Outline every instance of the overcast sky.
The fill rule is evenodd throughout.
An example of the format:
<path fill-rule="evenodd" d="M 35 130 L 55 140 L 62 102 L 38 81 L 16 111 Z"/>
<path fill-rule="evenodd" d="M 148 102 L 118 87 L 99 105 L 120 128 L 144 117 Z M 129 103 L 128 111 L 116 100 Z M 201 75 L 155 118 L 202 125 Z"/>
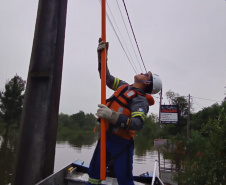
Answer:
<path fill-rule="evenodd" d="M 222 101 L 225 96 L 226 86 L 226 0 L 125 0 L 132 24 L 140 49 L 146 68 L 151 71 L 161 76 L 163 83 L 163 103 L 168 104 L 165 94 L 169 89 L 183 96 L 190 94 L 193 98 L 195 113 L 203 108 L 211 105 L 216 102 L 210 100 Z M 99 38 L 101 34 L 101 8 L 98 0 L 68 0 L 67 21 L 65 41 L 64 63 L 63 70 L 60 107 L 60 112 L 68 114 L 72 114 L 82 110 L 86 113 L 95 113 L 98 103 L 100 103 L 100 81 L 97 69 L 97 55 L 96 50 Z M 0 88 L 2 91 L 7 80 L 11 79 L 16 73 L 27 81 L 27 76 L 31 53 L 38 5 L 38 1 L 30 0 L 9 0 L 1 2 L 0 11 L 0 59 L 1 63 L 0 72 Z M 135 73 L 128 60 L 110 24 L 107 21 L 107 39 L 110 44 L 108 60 L 109 69 L 112 74 L 132 84 Z M 123 38 L 136 66 L 138 72 L 144 72 L 143 66 L 141 71 L 132 48 L 117 5 L 116 0 L 108 0 L 108 4 L 114 17 L 114 20 L 108 8 L 108 13 L 113 23 L 115 19 L 118 27 Z M 121 0 L 118 0 L 118 2 L 131 37 L 133 39 L 124 8 Z M 150 108 L 150 112 L 157 114 L 159 107 L 159 95 L 155 95 L 156 104 Z M 112 94 L 112 90 L 107 90 L 107 97 Z"/>

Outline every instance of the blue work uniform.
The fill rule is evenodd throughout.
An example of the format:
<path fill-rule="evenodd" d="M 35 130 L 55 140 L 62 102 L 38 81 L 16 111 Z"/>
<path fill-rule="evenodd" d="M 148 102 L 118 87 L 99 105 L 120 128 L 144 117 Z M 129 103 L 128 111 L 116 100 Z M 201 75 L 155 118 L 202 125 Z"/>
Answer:
<path fill-rule="evenodd" d="M 133 142 L 133 138 L 130 139 L 126 139 L 117 135 L 110 133 L 112 132 L 107 132 L 106 141 L 106 162 L 107 166 L 110 162 L 113 162 L 114 171 L 119 185 L 134 185 L 133 178 L 133 172 L 132 174 L 133 166 L 133 153 L 134 147 Z M 137 95 L 129 101 L 128 108 L 131 112 L 131 116 L 120 114 L 116 124 L 112 129 L 117 130 L 119 127 L 124 129 L 133 130 L 138 130 L 142 128 L 144 123 L 145 117 L 147 114 L 149 109 L 149 105 L 148 101 L 145 97 L 141 95 Z M 89 168 L 89 180 L 88 185 L 101 184 L 100 175 L 100 146 L 99 141 L 93 155 Z M 115 91 L 120 87 L 129 83 L 127 83 L 111 75 L 107 67 L 106 76 L 106 82 L 108 87 Z M 131 90 L 132 86 L 128 86 L 128 90 Z M 136 89 L 136 91 L 141 91 L 142 94 L 142 89 Z M 127 123 L 129 119 L 129 126 Z M 100 67 L 99 70 L 100 73 Z"/>

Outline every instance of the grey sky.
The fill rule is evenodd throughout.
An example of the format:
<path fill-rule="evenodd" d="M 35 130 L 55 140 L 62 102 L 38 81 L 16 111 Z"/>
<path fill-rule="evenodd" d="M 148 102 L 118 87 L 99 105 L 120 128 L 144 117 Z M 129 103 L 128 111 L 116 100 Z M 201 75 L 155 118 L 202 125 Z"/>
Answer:
<path fill-rule="evenodd" d="M 166 91 L 171 90 L 185 96 L 189 94 L 194 97 L 204 98 L 214 100 L 223 100 L 226 82 L 226 0 L 126 0 L 127 7 L 142 55 L 147 69 L 160 75 L 163 81 L 163 95 Z M 60 112 L 68 114 L 77 113 L 80 109 L 87 113 L 95 113 L 98 103 L 100 103 L 100 84 L 99 75 L 97 69 L 97 57 L 96 50 L 98 39 L 101 34 L 101 28 L 100 5 L 98 0 L 68 0 L 67 26 L 66 28 L 64 62 L 60 106 Z M 0 89 L 3 89 L 7 79 L 11 79 L 16 73 L 26 80 L 30 59 L 37 11 L 38 1 L 24 0 L 8 0 L 2 2 L 0 8 L 0 23 L 1 27 L 0 32 L 0 58 L 1 62 L 0 75 Z M 109 23 L 107 23 L 107 39 L 110 43 L 108 64 L 112 74 L 132 84 L 135 73 L 128 61 Z M 108 0 L 109 5 L 131 54 L 140 74 L 140 68 L 136 61 L 125 29 L 115 0 Z M 194 107 L 196 112 L 204 107 L 212 105 L 215 101 L 210 101 L 194 98 Z M 155 98 L 156 104 L 150 108 L 150 112 L 158 113 L 159 103 L 159 99 Z M 123 14 L 126 15 L 121 0 L 118 0 Z M 112 90 L 107 90 L 107 97 L 112 94 Z M 169 103 L 164 95 L 163 103 Z M 128 24 L 127 17 L 123 16 Z"/>

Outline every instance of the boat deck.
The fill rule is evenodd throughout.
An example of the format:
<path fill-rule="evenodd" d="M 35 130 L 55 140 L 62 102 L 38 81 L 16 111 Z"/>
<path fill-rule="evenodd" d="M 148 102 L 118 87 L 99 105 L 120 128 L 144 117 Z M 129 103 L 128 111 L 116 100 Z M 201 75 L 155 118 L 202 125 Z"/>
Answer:
<path fill-rule="evenodd" d="M 86 184 L 86 181 L 87 183 L 89 177 L 88 174 L 80 173 L 81 172 L 77 172 L 75 173 L 70 177 L 66 177 L 66 179 L 68 183 L 68 185 Z M 108 185 L 118 185 L 117 179 L 116 178 L 106 177 L 106 180 L 103 180 L 101 184 Z M 146 183 L 134 182 L 135 185 L 147 185 Z"/>
<path fill-rule="evenodd" d="M 88 171 L 88 166 L 84 162 L 80 160 L 77 160 L 73 163 L 72 163 L 56 173 L 51 175 L 45 179 L 35 185 L 86 185 L 89 177 L 87 173 Z M 134 176 L 134 184 L 137 185 L 145 185 L 149 184 L 150 185 L 152 180 L 152 173 L 146 173 L 139 176 Z M 117 179 L 110 175 L 106 177 L 107 178 L 100 183 L 103 185 L 118 185 Z M 155 180 L 154 185 L 164 185 L 158 177 L 155 177 Z"/>

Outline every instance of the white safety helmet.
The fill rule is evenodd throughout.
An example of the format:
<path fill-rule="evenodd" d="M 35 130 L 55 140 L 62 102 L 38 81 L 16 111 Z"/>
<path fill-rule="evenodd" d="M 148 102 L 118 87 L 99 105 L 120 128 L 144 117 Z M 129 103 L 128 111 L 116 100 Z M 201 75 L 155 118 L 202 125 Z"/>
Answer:
<path fill-rule="evenodd" d="M 159 76 L 160 75 L 155 74 L 151 75 L 153 76 L 153 88 L 151 94 L 155 94 L 159 92 L 162 88 L 162 81 Z"/>
<path fill-rule="evenodd" d="M 145 92 L 151 94 L 155 94 L 159 92 L 162 88 L 162 82 L 160 78 L 157 74 L 152 74 L 150 79 L 149 82 L 152 82 L 146 87 Z"/>

